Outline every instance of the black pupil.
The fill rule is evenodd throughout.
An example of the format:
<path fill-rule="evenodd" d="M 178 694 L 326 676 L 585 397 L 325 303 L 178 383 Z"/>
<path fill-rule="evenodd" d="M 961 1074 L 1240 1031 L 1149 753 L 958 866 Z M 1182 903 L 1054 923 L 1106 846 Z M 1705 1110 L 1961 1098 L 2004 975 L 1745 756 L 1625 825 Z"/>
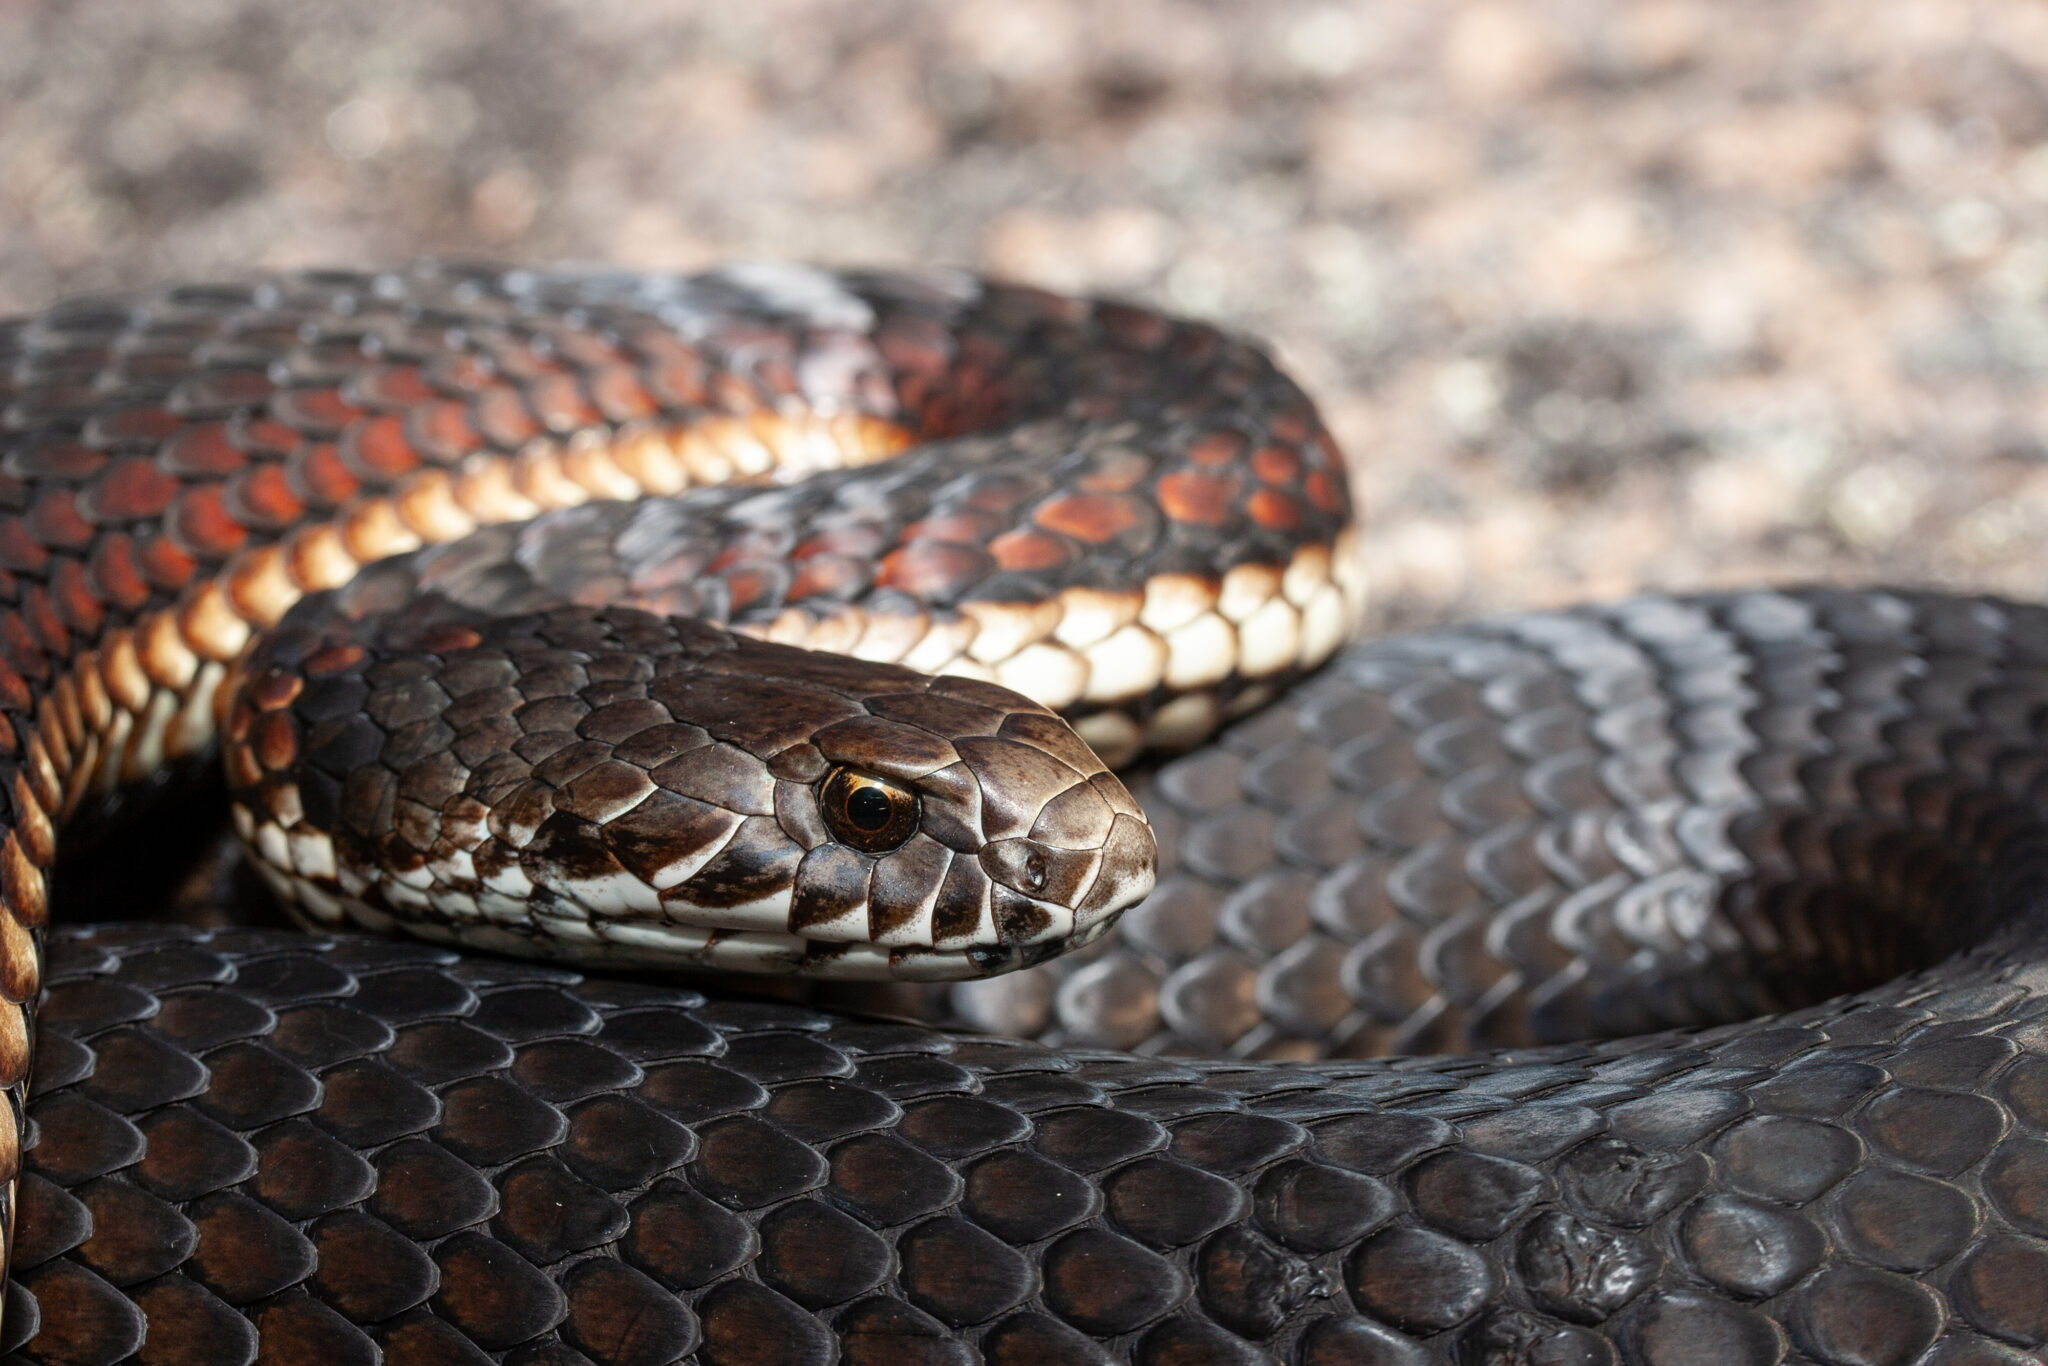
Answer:
<path fill-rule="evenodd" d="M 875 786 L 862 786 L 854 789 L 847 797 L 845 809 L 848 820 L 856 828 L 869 832 L 880 831 L 888 825 L 892 816 L 894 804 L 883 790 Z"/>

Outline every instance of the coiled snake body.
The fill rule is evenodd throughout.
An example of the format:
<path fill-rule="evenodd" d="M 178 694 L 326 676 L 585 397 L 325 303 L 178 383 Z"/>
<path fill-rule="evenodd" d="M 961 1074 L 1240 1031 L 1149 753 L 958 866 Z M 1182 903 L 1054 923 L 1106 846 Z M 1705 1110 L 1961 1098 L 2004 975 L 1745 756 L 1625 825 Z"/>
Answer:
<path fill-rule="evenodd" d="M 1361 646 L 1281 697 L 1339 644 L 1350 614 L 1344 471 L 1308 400 L 1253 347 L 1195 323 L 955 278 L 739 267 L 688 279 L 418 268 L 76 302 L 0 326 L 0 902 L 0 1052 L 13 1278 L 0 1349 L 48 1362 L 697 1362 L 1982 1363 L 2030 1360 L 2048 1333 L 2048 961 L 2041 922 L 2048 611 L 1993 600 L 1826 590 L 1639 601 Z M 210 745 L 217 720 L 241 833 L 312 933 L 44 925 L 58 826 Z M 887 1006 L 1032 1029 L 1037 1041 L 929 1027 L 603 970 L 671 964 L 888 980 Z M 1123 786 L 1048 706 L 1110 758 L 1207 743 Z M 912 986 L 1030 964 L 1070 946 L 1076 958 L 989 982 Z M 436 943 L 352 934 L 398 923 Z"/>

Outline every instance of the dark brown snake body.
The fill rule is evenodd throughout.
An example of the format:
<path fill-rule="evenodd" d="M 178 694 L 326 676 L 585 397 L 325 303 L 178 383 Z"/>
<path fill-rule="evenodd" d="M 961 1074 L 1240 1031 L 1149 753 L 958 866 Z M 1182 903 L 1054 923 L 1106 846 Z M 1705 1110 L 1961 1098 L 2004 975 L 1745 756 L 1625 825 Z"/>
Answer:
<path fill-rule="evenodd" d="M 1361 646 L 1280 697 L 1338 643 L 1348 617 L 1343 470 L 1309 403 L 1254 347 L 1193 323 L 962 280 L 753 267 L 686 279 L 421 269 L 69 303 L 0 327 L 0 903 L 0 1067 L 15 1188 L 3 1349 L 35 1362 L 601 1363 L 1486 1363 L 1987 1363 L 2035 1360 L 2048 1334 L 2048 610 L 1989 600 L 1839 589 L 1637 601 Z M 242 834 L 314 932 L 43 926 L 58 825 L 206 750 L 218 715 Z M 848 986 L 805 1004 L 635 972 L 679 955 L 687 964 L 891 980 L 864 1002 L 955 1027 L 846 1013 Z M 1110 758 L 1221 736 L 1122 785 L 1048 711 L 1056 705 Z M 1072 957 L 988 981 L 917 985 L 1024 964 L 1071 945 Z M 739 474 L 770 484 L 644 501 Z M 346 932 L 399 920 L 441 944 Z"/>

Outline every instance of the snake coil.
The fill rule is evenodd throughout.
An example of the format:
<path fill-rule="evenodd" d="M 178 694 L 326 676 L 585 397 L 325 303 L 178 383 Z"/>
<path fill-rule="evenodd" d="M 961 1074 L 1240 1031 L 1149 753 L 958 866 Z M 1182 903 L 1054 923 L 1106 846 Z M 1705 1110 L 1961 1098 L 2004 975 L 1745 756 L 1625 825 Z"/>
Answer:
<path fill-rule="evenodd" d="M 689 278 L 421 267 L 76 301 L 0 325 L 0 1136 L 11 1274 L 0 1350 L 45 1363 L 796 1363 L 1287 1362 L 1290 1366 L 2026 1362 L 2048 1341 L 2047 609 L 1984 599 L 1842 589 L 1643 599 L 1353 647 L 1334 660 L 1355 600 L 1344 467 L 1307 398 L 1252 345 L 1193 322 L 956 277 L 737 266 Z M 206 753 L 218 736 L 251 857 L 311 931 L 45 926 L 60 827 Z M 870 1005 L 999 1030 L 980 1034 L 644 975 L 671 964 L 881 982 Z M 1124 784 L 1103 763 L 1181 749 Z"/>

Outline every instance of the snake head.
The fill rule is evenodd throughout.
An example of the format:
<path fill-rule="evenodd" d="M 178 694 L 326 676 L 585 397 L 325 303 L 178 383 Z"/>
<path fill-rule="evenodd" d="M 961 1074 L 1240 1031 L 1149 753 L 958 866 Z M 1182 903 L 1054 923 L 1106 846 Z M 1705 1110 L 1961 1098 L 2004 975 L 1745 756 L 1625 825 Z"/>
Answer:
<path fill-rule="evenodd" d="M 811 743 L 828 768 L 811 789 L 789 793 L 795 826 L 808 827 L 811 800 L 829 841 L 809 849 L 796 881 L 790 924 L 799 933 L 935 952 L 995 971 L 1041 959 L 1092 939 L 1154 887 L 1156 846 L 1142 811 L 1121 782 L 1059 716 L 994 684 L 940 677 L 918 691 L 869 700 L 868 713 L 824 728 Z"/>
<path fill-rule="evenodd" d="M 590 963 L 686 966 L 837 977 L 940 980 L 984 976 L 1039 961 L 1095 938 L 1154 885 L 1154 837 L 1131 794 L 1060 717 L 999 686 L 760 642 L 695 621 L 618 608 L 561 607 L 519 616 L 475 618 L 447 602 L 412 603 L 394 612 L 355 617 L 311 598 L 254 653 L 233 707 L 225 745 L 237 816 L 272 883 L 307 919 L 328 927 L 347 920 L 495 949 Z"/>

